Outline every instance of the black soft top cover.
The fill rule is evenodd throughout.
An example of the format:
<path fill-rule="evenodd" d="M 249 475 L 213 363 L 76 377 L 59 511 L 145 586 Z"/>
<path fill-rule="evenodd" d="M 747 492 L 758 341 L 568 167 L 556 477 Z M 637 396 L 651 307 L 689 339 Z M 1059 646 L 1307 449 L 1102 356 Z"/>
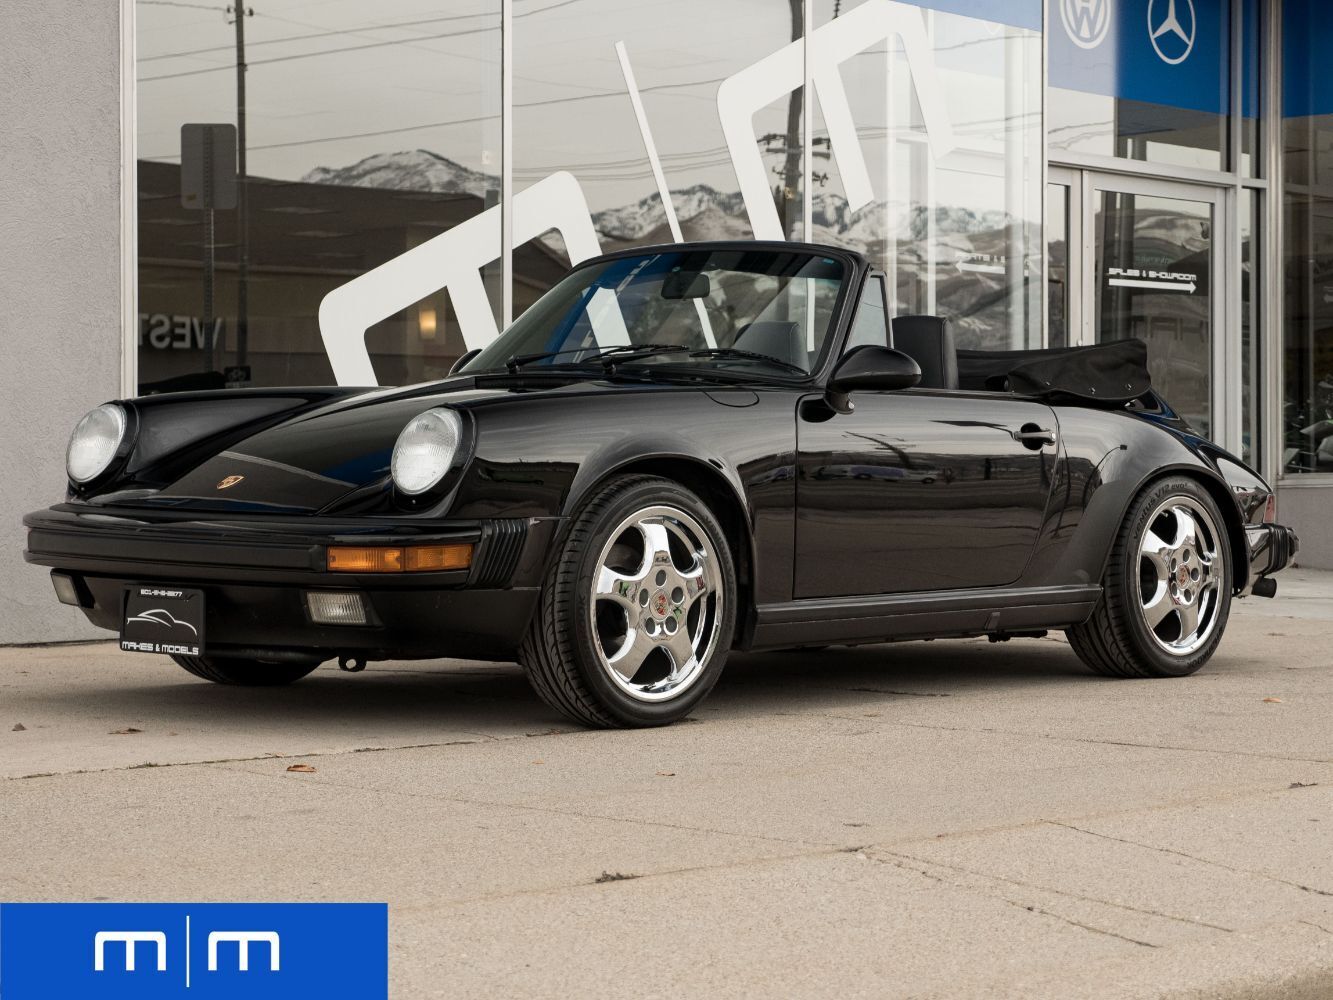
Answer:
<path fill-rule="evenodd" d="M 1091 346 L 1019 351 L 983 351 L 961 350 L 957 352 L 960 390 L 1010 391 L 1019 394 L 1093 405 L 1122 405 L 1147 393 L 1151 386 L 1147 363 L 1147 348 L 1142 340 L 1128 339 Z"/>

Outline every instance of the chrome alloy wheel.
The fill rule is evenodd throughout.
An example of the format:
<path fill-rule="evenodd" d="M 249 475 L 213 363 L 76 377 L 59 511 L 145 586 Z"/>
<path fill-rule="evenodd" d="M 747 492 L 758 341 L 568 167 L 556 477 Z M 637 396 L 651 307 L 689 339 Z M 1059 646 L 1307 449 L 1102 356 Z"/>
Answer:
<path fill-rule="evenodd" d="M 1225 577 L 1219 530 L 1212 517 L 1198 501 L 1186 496 L 1167 497 L 1149 516 L 1140 542 L 1139 583 L 1141 612 L 1149 633 L 1163 650 L 1175 656 L 1187 656 L 1204 645 L 1217 625 L 1219 596 Z"/>
<path fill-rule="evenodd" d="M 599 556 L 592 584 L 590 612 L 593 641 L 601 667 L 619 689 L 639 701 L 660 702 L 679 696 L 699 679 L 717 641 L 725 597 L 716 554 L 708 535 L 695 519 L 673 506 L 651 506 L 627 516 L 610 535 Z"/>

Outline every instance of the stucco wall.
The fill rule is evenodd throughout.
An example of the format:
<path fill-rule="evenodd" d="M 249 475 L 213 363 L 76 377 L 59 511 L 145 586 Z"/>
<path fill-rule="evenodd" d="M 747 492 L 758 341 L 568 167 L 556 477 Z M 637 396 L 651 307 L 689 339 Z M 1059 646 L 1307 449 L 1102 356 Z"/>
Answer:
<path fill-rule="evenodd" d="M 1310 568 L 1333 569 L 1333 488 L 1308 487 L 1302 486 L 1288 487 L 1278 486 L 1278 521 L 1297 530 L 1301 546 L 1297 559 L 1298 565 Z M 1282 588 L 1279 578 L 1279 594 Z"/>
<path fill-rule="evenodd" d="M 0 436 L 0 644 L 105 636 L 87 625 L 80 612 L 56 603 L 45 570 L 23 563 L 22 513 L 60 499 L 64 488 L 64 447 L 73 424 L 87 408 L 120 395 L 120 216 L 119 5 L 113 0 L 4 0 L 0 5 L 0 274 L 0 398 L 3 402 Z"/>

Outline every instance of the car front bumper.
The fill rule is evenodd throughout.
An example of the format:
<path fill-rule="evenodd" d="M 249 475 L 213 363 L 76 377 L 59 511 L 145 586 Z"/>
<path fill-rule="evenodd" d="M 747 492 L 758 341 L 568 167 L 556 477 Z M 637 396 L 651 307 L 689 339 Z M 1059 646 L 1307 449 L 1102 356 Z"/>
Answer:
<path fill-rule="evenodd" d="M 1299 541 L 1293 529 L 1277 524 L 1248 524 L 1245 529 L 1249 559 L 1249 572 L 1246 584 L 1240 592 L 1242 596 L 1258 592 L 1264 596 L 1272 596 L 1274 587 L 1271 581 L 1264 583 L 1272 575 L 1291 566 L 1299 549 Z"/>
<path fill-rule="evenodd" d="M 355 656 L 363 659 L 453 657 L 508 659 L 516 653 L 535 605 L 547 557 L 562 519 L 536 518 L 443 522 L 345 518 L 241 516 L 205 519 L 160 511 L 131 511 L 64 504 L 25 516 L 29 535 L 24 559 L 72 578 L 75 601 L 95 626 L 119 631 L 128 586 L 161 583 L 202 589 L 206 595 L 206 653 L 235 656 Z M 326 570 L 326 549 L 332 545 L 380 546 L 460 543 L 474 545 L 469 569 L 418 573 L 337 573 Z M 311 618 L 306 595 L 310 592 L 355 591 L 368 611 L 365 625 L 319 624 Z"/>

